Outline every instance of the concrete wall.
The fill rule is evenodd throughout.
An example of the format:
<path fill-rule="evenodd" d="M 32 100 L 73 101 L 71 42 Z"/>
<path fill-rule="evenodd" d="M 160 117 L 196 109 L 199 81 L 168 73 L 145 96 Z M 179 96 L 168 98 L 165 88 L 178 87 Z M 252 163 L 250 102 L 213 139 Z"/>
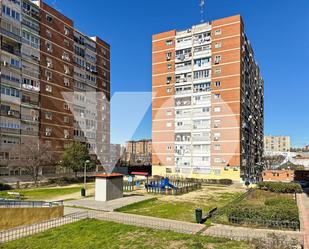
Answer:
<path fill-rule="evenodd" d="M 0 231 L 3 230 L 15 227 L 20 226 L 31 224 L 50 219 L 62 217 L 64 214 L 64 207 L 62 206 L 57 206 L 59 207 L 45 208 L 0 208 Z"/>
<path fill-rule="evenodd" d="M 96 178 L 95 189 L 95 200 L 98 201 L 107 201 L 115 199 L 122 198 L 123 196 L 123 178 L 121 177 L 117 177 L 115 178 Z"/>

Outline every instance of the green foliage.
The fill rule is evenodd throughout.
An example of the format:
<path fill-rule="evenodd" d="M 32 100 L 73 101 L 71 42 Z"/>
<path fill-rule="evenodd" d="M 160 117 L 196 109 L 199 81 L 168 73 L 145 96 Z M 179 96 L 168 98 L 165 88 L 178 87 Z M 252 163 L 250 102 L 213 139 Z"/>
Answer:
<path fill-rule="evenodd" d="M 226 206 L 217 213 L 216 221 L 220 223 L 227 223 L 251 225 L 265 227 L 275 227 L 286 226 L 291 229 L 293 228 L 297 228 L 299 224 L 298 208 L 296 202 L 291 194 L 275 193 L 269 191 L 259 190 L 253 190 L 241 200 L 238 202 L 233 202 Z"/>
<path fill-rule="evenodd" d="M 234 182 L 230 179 L 202 179 L 202 182 L 208 184 L 217 184 L 226 185 L 230 185 Z"/>
<path fill-rule="evenodd" d="M 266 190 L 273 192 L 280 193 L 301 193 L 302 191 L 300 184 L 296 183 L 277 182 L 259 182 L 257 185 L 259 189 Z"/>
<path fill-rule="evenodd" d="M 0 183 L 0 191 L 11 190 L 12 188 L 10 185 L 2 183 Z"/>
<path fill-rule="evenodd" d="M 62 167 L 71 169 L 74 173 L 76 173 L 84 170 L 85 162 L 90 159 L 89 151 L 85 145 L 79 142 L 73 142 L 67 147 L 65 149 L 63 153 L 60 158 L 60 164 Z M 91 163 L 87 165 L 87 170 L 91 170 L 92 167 L 93 169 L 95 164 Z"/>
<path fill-rule="evenodd" d="M 84 181 L 84 177 L 61 177 L 59 178 L 53 178 L 48 180 L 48 184 L 55 184 L 61 186 L 69 185 L 72 184 L 83 183 Z M 96 177 L 91 176 L 87 176 L 87 182 L 94 182 L 95 178 Z"/>

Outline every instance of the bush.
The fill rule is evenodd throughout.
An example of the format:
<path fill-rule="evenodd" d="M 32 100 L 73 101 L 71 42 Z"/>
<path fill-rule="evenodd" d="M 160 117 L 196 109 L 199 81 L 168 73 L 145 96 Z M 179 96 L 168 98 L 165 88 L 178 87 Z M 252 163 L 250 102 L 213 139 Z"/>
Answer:
<path fill-rule="evenodd" d="M 296 183 L 275 182 L 259 182 L 257 185 L 259 189 L 265 190 L 278 193 L 301 193 L 302 191 L 300 184 Z"/>
<path fill-rule="evenodd" d="M 83 177 L 63 177 L 59 178 L 53 178 L 48 180 L 48 184 L 54 184 L 62 186 L 72 184 L 83 183 L 84 179 Z M 93 182 L 95 179 L 95 177 L 87 177 L 87 182 Z"/>
<path fill-rule="evenodd" d="M 203 183 L 210 184 L 219 184 L 226 185 L 230 185 L 234 182 L 230 179 L 203 179 L 203 181 L 202 179 Z"/>
<path fill-rule="evenodd" d="M 0 191 L 2 191 L 11 190 L 12 188 L 10 185 L 2 183 L 0 183 Z"/>

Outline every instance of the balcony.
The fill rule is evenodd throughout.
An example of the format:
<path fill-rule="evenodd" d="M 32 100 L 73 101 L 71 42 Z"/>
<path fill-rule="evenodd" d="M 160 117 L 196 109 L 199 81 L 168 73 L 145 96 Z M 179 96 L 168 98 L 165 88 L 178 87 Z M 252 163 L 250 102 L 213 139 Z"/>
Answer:
<path fill-rule="evenodd" d="M 179 97 L 187 95 L 191 95 L 192 94 L 192 90 L 185 90 L 183 91 L 176 91 L 175 93 L 175 97 Z"/>
<path fill-rule="evenodd" d="M 178 49 L 183 48 L 192 47 L 192 37 L 186 37 L 188 38 L 178 39 L 177 38 L 176 44 L 176 48 Z"/>
<path fill-rule="evenodd" d="M 211 141 L 210 137 L 204 136 L 200 136 L 194 137 L 193 135 L 192 140 L 194 142 L 210 142 Z"/>
<path fill-rule="evenodd" d="M 19 57 L 21 56 L 20 49 L 6 44 L 2 44 L 1 49 L 9 53 Z"/>
<path fill-rule="evenodd" d="M 3 133 L 18 134 L 20 134 L 20 129 L 10 128 L 8 128 L 0 127 L 0 132 Z"/>
<path fill-rule="evenodd" d="M 193 127 L 193 129 L 210 129 L 210 125 L 208 124 L 194 124 Z"/>
<path fill-rule="evenodd" d="M 211 87 L 208 87 L 204 88 L 195 88 L 193 89 L 193 93 L 197 93 L 210 92 L 211 91 Z"/>
<path fill-rule="evenodd" d="M 22 98 L 22 104 L 25 104 L 37 107 L 39 106 L 39 101 L 30 100 L 28 99 Z"/>
<path fill-rule="evenodd" d="M 18 35 L 14 33 L 9 30 L 7 30 L 2 27 L 0 29 L 2 34 L 3 34 L 9 37 L 18 42 L 21 42 L 21 38 L 20 35 Z"/>
<path fill-rule="evenodd" d="M 211 56 L 211 50 L 209 49 L 205 50 L 195 51 L 194 53 L 194 57 L 196 58 L 203 57 L 207 57 Z"/>
<path fill-rule="evenodd" d="M 187 83 L 185 82 L 191 83 L 192 81 L 192 77 L 185 77 L 181 78 L 176 78 L 176 83 Z"/>
<path fill-rule="evenodd" d="M 175 72 L 176 74 L 188 72 L 192 71 L 192 65 L 185 65 L 187 66 L 181 65 L 177 65 L 176 63 L 176 67 Z"/>
<path fill-rule="evenodd" d="M 201 105 L 206 106 L 204 105 L 209 106 L 211 105 L 211 101 L 209 100 L 194 100 L 193 103 L 193 105 Z"/>
<path fill-rule="evenodd" d="M 195 38 L 193 42 L 194 47 L 195 46 L 207 44 L 211 43 L 211 37 L 209 36 L 201 38 Z"/>
<path fill-rule="evenodd" d="M 191 60 L 192 58 L 192 53 L 188 53 L 186 54 L 182 54 L 176 55 L 175 62 L 177 63 Z"/>
<path fill-rule="evenodd" d="M 191 113 L 185 113 L 183 114 L 177 114 L 175 115 L 175 119 L 187 118 L 191 117 Z"/>
<path fill-rule="evenodd" d="M 211 68 L 211 62 L 207 62 L 209 63 L 205 63 L 198 65 L 200 64 L 195 64 L 193 68 L 195 70 L 202 70 L 206 69 Z"/>
<path fill-rule="evenodd" d="M 22 84 L 22 88 L 32 91 L 39 92 L 40 91 L 40 87 L 36 86 L 34 86 L 26 84 Z"/>
<path fill-rule="evenodd" d="M 189 124 L 185 124 L 180 126 L 175 126 L 175 130 L 190 130 L 191 129 L 191 125 Z"/>
<path fill-rule="evenodd" d="M 39 118 L 35 116 L 28 115 L 22 114 L 21 116 L 21 120 L 24 121 L 35 122 L 39 122 Z"/>
<path fill-rule="evenodd" d="M 19 97 L 11 96 L 5 94 L 1 94 L 1 100 L 4 101 L 12 103 L 19 105 L 20 105 L 21 101 L 21 99 Z"/>
<path fill-rule="evenodd" d="M 20 116 L 20 112 L 15 110 L 11 110 L 5 111 L 7 110 L 1 110 L 1 115 L 4 116 L 5 116 L 13 118 L 18 118 L 19 120 Z"/>

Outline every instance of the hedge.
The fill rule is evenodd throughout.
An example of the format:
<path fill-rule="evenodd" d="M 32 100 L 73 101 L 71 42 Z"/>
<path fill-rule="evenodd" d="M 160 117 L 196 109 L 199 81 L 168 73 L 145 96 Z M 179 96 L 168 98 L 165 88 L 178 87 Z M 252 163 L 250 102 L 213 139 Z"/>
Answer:
<path fill-rule="evenodd" d="M 300 184 L 296 183 L 277 182 L 259 182 L 257 185 L 259 189 L 265 190 L 278 193 L 301 193 L 302 191 Z"/>
<path fill-rule="evenodd" d="M 10 185 L 2 183 L 0 183 L 0 191 L 2 191 L 11 190 L 12 188 Z"/>

